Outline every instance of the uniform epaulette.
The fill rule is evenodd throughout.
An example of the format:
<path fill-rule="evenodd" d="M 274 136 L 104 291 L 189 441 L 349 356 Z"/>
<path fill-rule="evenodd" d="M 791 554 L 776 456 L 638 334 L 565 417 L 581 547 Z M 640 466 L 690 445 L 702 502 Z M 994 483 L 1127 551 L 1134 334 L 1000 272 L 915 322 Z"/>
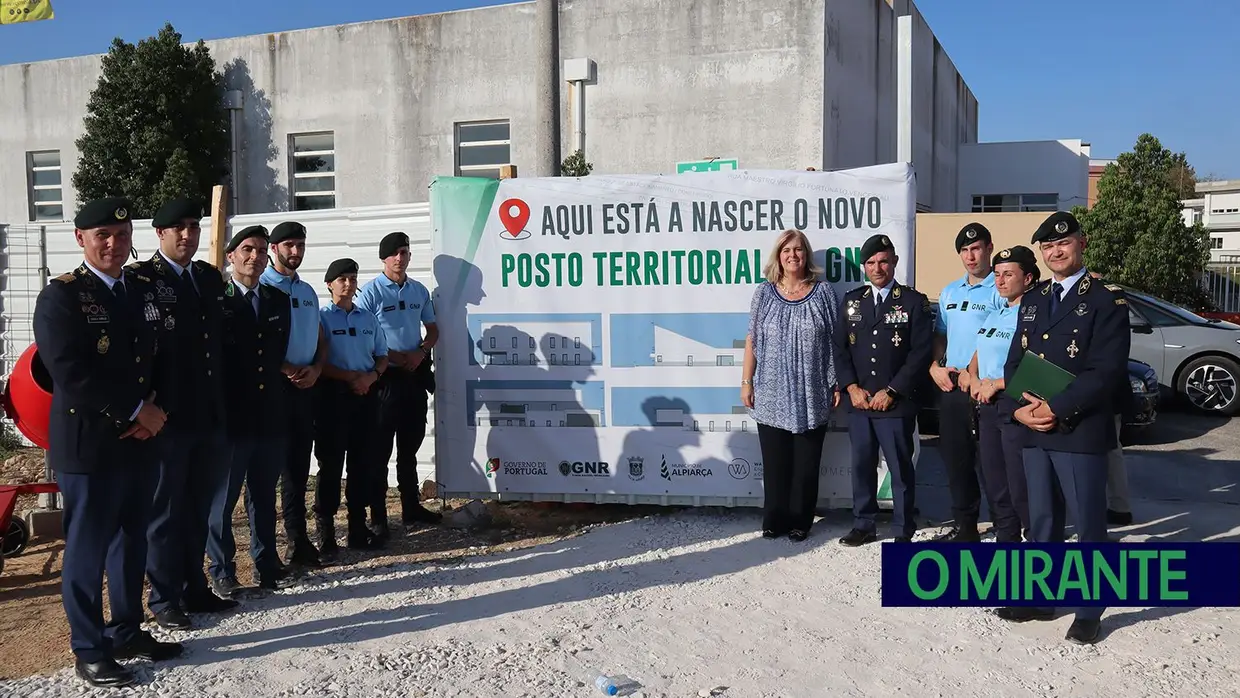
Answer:
<path fill-rule="evenodd" d="M 1109 290 L 1113 292 L 1123 292 L 1124 288 L 1118 284 L 1104 283 L 1104 286 Z"/>
<path fill-rule="evenodd" d="M 125 269 L 132 271 L 138 271 L 141 267 L 141 262 L 136 261 L 125 265 Z"/>
<path fill-rule="evenodd" d="M 192 264 L 202 271 L 211 271 L 218 272 L 219 270 L 217 267 L 209 262 L 202 260 L 192 260 Z"/>
<path fill-rule="evenodd" d="M 151 279 L 143 274 L 135 273 L 134 276 L 141 281 L 147 283 L 151 283 Z"/>
<path fill-rule="evenodd" d="M 61 283 L 68 283 L 72 281 L 77 277 L 72 273 L 66 273 L 54 278 L 54 280 Z"/>

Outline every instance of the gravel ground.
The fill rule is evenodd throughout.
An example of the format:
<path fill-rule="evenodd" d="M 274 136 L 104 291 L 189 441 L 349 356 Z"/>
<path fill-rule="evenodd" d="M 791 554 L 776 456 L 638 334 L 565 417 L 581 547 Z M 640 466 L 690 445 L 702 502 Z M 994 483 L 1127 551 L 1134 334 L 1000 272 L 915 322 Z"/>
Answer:
<path fill-rule="evenodd" d="M 879 545 L 848 551 L 832 541 L 846 530 L 845 520 L 822 520 L 807 543 L 763 540 L 756 535 L 758 520 L 752 513 L 702 510 L 597 527 L 580 536 L 537 548 L 467 559 L 456 565 L 389 566 L 339 571 L 311 578 L 306 584 L 247 604 L 245 613 L 221 616 L 214 626 L 183 634 L 189 651 L 181 660 L 158 665 L 138 664 L 144 684 L 124 695 L 190 698 L 198 696 L 585 696 L 598 670 L 634 678 L 645 696 L 782 696 L 907 694 L 920 696 L 1105 694 L 1131 696 L 1233 694 L 1240 681 L 1240 624 L 1233 609 L 1117 610 L 1106 617 L 1109 636 L 1102 645 L 1080 648 L 1061 642 L 1070 619 L 1012 627 L 978 609 L 881 609 L 877 579 Z M 68 670 L 52 676 L 0 684 L 0 695 L 39 698 L 113 694 L 104 690 L 88 694 Z"/>

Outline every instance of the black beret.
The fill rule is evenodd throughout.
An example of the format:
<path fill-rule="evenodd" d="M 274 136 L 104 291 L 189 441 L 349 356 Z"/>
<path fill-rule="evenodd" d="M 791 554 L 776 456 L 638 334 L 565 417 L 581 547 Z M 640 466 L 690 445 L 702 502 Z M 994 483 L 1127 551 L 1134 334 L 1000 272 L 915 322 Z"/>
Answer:
<path fill-rule="evenodd" d="M 285 240 L 292 239 L 306 239 L 306 229 L 302 224 L 295 222 L 282 222 L 274 227 L 271 232 L 269 240 L 270 244 L 274 245 Z"/>
<path fill-rule="evenodd" d="M 233 236 L 225 249 L 226 252 L 230 253 L 240 246 L 241 243 L 248 239 L 257 238 L 268 239 L 268 232 L 266 228 L 260 225 L 252 225 L 242 229 Z"/>
<path fill-rule="evenodd" d="M 895 249 L 889 238 L 885 235 L 873 235 L 864 242 L 861 248 L 860 261 L 863 264 L 872 257 L 880 252 L 887 251 L 894 253 Z"/>
<path fill-rule="evenodd" d="M 84 230 L 122 223 L 131 221 L 130 212 L 133 206 L 128 199 L 121 197 L 107 197 L 88 202 L 80 209 L 74 219 L 75 228 Z"/>
<path fill-rule="evenodd" d="M 955 250 L 959 253 L 962 248 L 975 242 L 980 241 L 987 243 L 992 242 L 992 237 L 990 232 L 983 224 L 976 222 L 971 222 L 961 229 L 955 239 Z"/>
<path fill-rule="evenodd" d="M 1080 224 L 1074 215 L 1069 212 L 1060 211 L 1050 214 L 1036 230 L 1031 239 L 1031 243 L 1053 242 L 1081 232 Z"/>
<path fill-rule="evenodd" d="M 1018 263 L 1024 273 L 1032 273 L 1036 282 L 1040 277 L 1040 272 L 1034 252 L 1029 248 L 1022 245 L 1018 245 L 1001 251 L 994 255 L 992 262 L 992 268 L 1001 263 Z"/>
<path fill-rule="evenodd" d="M 329 283 L 341 276 L 347 274 L 357 274 L 359 269 L 357 262 L 349 258 L 343 258 L 333 261 L 328 267 L 325 276 L 325 281 Z"/>
<path fill-rule="evenodd" d="M 404 232 L 394 232 L 386 235 L 381 239 L 378 250 L 380 259 L 385 259 L 390 256 L 397 254 L 400 248 L 409 246 L 409 238 Z"/>
<path fill-rule="evenodd" d="M 203 217 L 201 204 L 193 199 L 185 198 L 178 198 L 167 202 L 159 208 L 152 219 L 152 225 L 156 228 L 169 228 L 179 225 L 183 219 L 201 220 Z"/>

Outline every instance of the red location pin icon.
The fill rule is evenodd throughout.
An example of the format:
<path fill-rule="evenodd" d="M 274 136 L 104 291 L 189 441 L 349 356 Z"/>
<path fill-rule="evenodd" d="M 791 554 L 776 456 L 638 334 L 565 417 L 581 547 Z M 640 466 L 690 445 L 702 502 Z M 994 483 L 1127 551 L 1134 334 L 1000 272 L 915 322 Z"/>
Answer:
<path fill-rule="evenodd" d="M 529 206 L 522 200 L 518 198 L 511 198 L 502 202 L 499 209 L 499 216 L 504 227 L 508 234 L 509 239 L 522 239 L 530 234 L 524 230 L 530 216 Z"/>

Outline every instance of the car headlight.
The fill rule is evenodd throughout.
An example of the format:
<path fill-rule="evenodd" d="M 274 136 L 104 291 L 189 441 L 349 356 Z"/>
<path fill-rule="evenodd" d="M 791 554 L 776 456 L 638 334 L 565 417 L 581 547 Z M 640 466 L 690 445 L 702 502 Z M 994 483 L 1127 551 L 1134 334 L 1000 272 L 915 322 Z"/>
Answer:
<path fill-rule="evenodd" d="M 1131 378 L 1130 381 L 1131 390 L 1135 393 L 1141 393 L 1145 391 L 1145 386 L 1144 382 L 1140 379 L 1135 378 Z"/>

